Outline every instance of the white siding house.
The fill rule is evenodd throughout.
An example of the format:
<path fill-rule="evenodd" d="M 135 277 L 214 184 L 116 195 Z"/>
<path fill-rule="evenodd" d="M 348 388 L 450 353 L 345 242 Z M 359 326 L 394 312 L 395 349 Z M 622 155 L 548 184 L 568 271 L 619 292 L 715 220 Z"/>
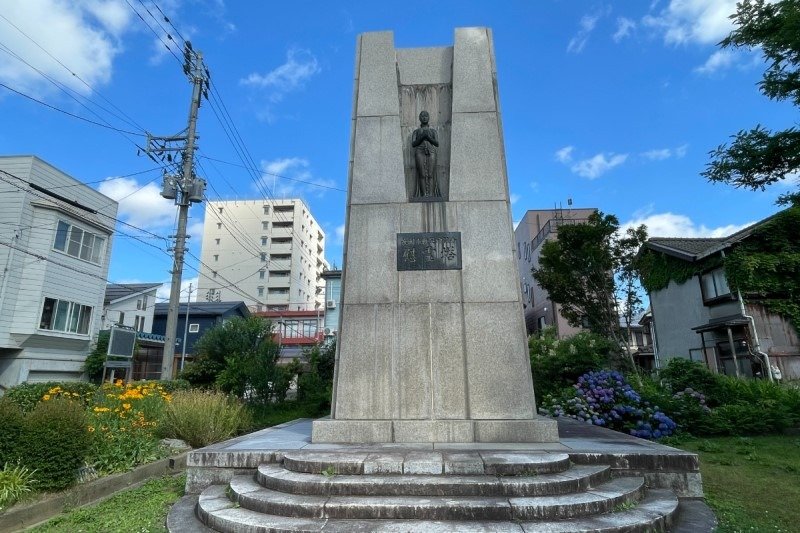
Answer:
<path fill-rule="evenodd" d="M 140 332 L 152 333 L 153 320 L 157 291 L 162 285 L 161 283 L 152 283 L 150 284 L 109 284 L 106 289 L 102 318 L 102 329 L 108 329 L 114 325 L 126 326 Z"/>
<path fill-rule="evenodd" d="M 81 379 L 83 364 L 100 324 L 114 228 L 118 203 L 34 156 L 0 156 L 0 392 L 21 382 Z"/>

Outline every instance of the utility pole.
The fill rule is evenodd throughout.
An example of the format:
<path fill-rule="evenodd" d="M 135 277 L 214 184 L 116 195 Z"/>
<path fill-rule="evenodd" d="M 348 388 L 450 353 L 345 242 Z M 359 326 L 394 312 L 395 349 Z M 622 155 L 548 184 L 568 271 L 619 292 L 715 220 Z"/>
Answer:
<path fill-rule="evenodd" d="M 190 42 L 186 41 L 184 52 L 184 72 L 192 83 L 193 88 L 186 130 L 179 135 L 167 137 L 156 137 L 148 134 L 146 152 L 151 159 L 156 160 L 152 153 L 160 155 L 163 163 L 163 154 L 167 153 L 167 160 L 172 162 L 172 156 L 169 152 L 181 152 L 182 171 L 180 176 L 164 174 L 161 196 L 168 199 L 173 199 L 179 208 L 177 232 L 174 236 L 175 240 L 171 287 L 165 335 L 165 341 L 161 372 L 161 379 L 171 379 L 175 352 L 183 265 L 184 261 L 186 233 L 188 214 L 190 203 L 202 203 L 206 182 L 194 175 L 195 132 L 201 96 L 207 97 L 209 85 L 209 74 L 203 63 L 202 53 L 193 50 Z M 182 146 L 175 145 L 182 142 Z"/>
<path fill-rule="evenodd" d="M 185 317 L 184 331 L 182 345 L 182 350 L 180 362 L 179 370 L 183 370 L 185 361 L 188 332 L 189 318 L 189 309 L 193 287 L 191 282 L 188 288 L 187 303 Z"/>

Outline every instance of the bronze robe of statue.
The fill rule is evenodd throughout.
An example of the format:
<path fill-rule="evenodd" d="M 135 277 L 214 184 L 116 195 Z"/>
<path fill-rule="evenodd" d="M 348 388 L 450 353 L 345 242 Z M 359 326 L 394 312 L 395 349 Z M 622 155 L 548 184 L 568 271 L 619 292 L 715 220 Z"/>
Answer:
<path fill-rule="evenodd" d="M 414 155 L 416 170 L 416 180 L 413 198 L 442 197 L 437 176 L 437 149 L 439 145 L 436 130 L 428 126 L 429 116 L 426 111 L 422 111 L 419 115 L 421 126 L 413 132 L 411 145 L 414 150 Z"/>

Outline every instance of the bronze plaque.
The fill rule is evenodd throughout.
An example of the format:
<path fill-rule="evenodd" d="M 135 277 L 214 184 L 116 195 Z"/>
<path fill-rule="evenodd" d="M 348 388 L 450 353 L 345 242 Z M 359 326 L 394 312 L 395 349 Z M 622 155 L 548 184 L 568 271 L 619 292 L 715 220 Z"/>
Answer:
<path fill-rule="evenodd" d="M 397 233 L 397 271 L 434 270 L 462 270 L 461 243 L 461 232 L 428 232 L 426 233 Z"/>

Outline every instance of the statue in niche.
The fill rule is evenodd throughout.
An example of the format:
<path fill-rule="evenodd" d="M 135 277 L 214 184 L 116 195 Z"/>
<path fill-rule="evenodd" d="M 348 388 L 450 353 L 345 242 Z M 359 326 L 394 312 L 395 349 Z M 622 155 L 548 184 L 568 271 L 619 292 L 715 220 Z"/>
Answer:
<path fill-rule="evenodd" d="M 442 198 L 437 176 L 437 149 L 439 145 L 436 130 L 429 126 L 429 113 L 423 110 L 419 115 L 420 127 L 413 131 L 411 143 L 413 149 L 416 169 L 416 177 L 415 188 L 412 198 Z"/>

